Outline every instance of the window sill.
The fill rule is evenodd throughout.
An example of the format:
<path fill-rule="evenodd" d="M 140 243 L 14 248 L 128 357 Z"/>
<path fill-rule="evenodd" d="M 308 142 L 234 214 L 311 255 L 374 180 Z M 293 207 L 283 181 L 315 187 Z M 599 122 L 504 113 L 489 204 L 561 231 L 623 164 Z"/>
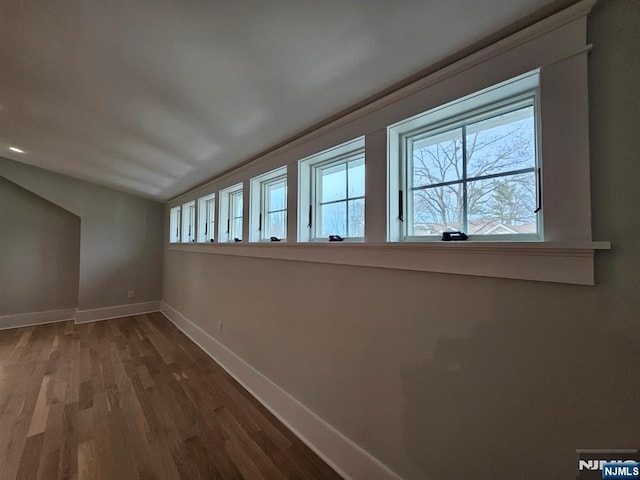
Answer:
<path fill-rule="evenodd" d="M 292 244 L 277 242 L 272 243 L 202 244 L 168 244 L 169 251 L 175 251 L 311 262 L 443 273 L 585 285 L 594 285 L 594 255 L 596 250 L 610 250 L 610 242 L 561 243 L 557 242 L 496 242 L 467 242 L 381 244 L 333 242 L 329 243 L 296 243 Z"/>

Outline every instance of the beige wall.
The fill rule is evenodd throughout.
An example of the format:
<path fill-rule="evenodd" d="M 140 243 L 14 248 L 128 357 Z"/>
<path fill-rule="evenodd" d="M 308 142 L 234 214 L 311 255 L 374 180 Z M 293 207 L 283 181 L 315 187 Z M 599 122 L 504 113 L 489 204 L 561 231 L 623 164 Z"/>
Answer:
<path fill-rule="evenodd" d="M 159 203 L 6 159 L 0 157 L 0 175 L 73 213 L 81 218 L 80 270 L 79 281 L 78 308 L 83 310 L 157 300 L 161 298 L 163 220 L 163 207 Z M 128 290 L 135 290 L 135 299 L 127 299 Z"/>
<path fill-rule="evenodd" d="M 78 298 L 80 245 L 80 218 L 1 177 L 0 179 L 0 316 L 5 315 L 56 310 L 76 307 Z"/>
<path fill-rule="evenodd" d="M 640 218 L 636 211 L 640 201 L 640 178 L 637 80 L 640 76 L 638 55 L 640 2 L 628 0 L 599 2 L 589 21 L 589 39 L 595 46 L 590 59 L 590 106 L 594 240 L 612 240 L 613 251 L 597 254 L 595 287 L 589 287 L 222 256 L 165 250 L 164 300 L 327 421 L 407 479 L 423 480 L 575 478 L 576 448 L 636 448 L 640 443 Z M 217 332 L 218 319 L 224 322 L 223 334 Z"/>

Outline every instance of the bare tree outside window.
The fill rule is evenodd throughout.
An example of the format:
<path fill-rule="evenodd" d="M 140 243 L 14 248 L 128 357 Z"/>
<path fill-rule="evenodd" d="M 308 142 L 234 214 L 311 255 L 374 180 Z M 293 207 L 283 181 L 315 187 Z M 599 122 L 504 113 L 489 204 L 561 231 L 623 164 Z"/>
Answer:
<path fill-rule="evenodd" d="M 365 179 L 365 166 L 363 154 L 358 154 L 353 157 L 337 163 L 318 168 L 319 180 L 318 184 L 320 192 L 318 208 L 319 212 L 319 224 L 320 236 L 326 238 L 330 235 L 339 235 L 343 237 L 364 237 Z"/>
<path fill-rule="evenodd" d="M 533 106 L 529 103 L 483 119 L 469 121 L 433 134 L 429 132 L 409 138 L 409 184 L 411 192 L 413 235 L 435 235 L 447 230 L 463 230 L 471 234 L 497 234 L 536 233 L 536 192 L 535 127 Z"/>

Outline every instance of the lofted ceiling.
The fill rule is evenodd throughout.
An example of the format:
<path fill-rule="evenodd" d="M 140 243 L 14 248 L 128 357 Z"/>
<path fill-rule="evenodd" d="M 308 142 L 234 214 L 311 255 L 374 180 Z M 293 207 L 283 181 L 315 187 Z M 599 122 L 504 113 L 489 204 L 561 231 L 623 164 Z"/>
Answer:
<path fill-rule="evenodd" d="M 139 0 L 135 1 L 3 0 L 0 4 L 0 156 L 162 201 L 170 198 L 238 164 L 343 109 L 444 58 L 547 5 L 553 0 L 223 0 L 211 1 Z M 21 148 L 24 154 L 9 150 L 10 145 Z"/>

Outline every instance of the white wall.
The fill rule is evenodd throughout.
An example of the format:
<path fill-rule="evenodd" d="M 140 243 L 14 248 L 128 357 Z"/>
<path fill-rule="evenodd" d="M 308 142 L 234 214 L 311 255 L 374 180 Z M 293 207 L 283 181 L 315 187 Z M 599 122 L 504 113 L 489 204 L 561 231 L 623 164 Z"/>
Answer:
<path fill-rule="evenodd" d="M 160 300 L 161 296 L 162 258 L 162 240 L 164 233 L 163 208 L 161 204 L 90 183 L 6 159 L 0 157 L 0 175 L 34 193 L 80 217 L 81 223 L 80 266 L 78 308 L 82 310 Z M 128 299 L 128 290 L 135 290 L 135 298 Z"/>
<path fill-rule="evenodd" d="M 640 369 L 640 275 L 640 221 L 635 209 L 640 204 L 637 121 L 640 102 L 632 93 L 640 76 L 638 19 L 640 4 L 636 1 L 599 2 L 589 19 L 589 40 L 595 44 L 589 65 L 593 238 L 611 240 L 615 249 L 596 257 L 596 287 L 590 287 L 225 256 L 165 249 L 164 300 L 307 407 L 406 479 L 422 480 L 574 478 L 577 461 L 576 448 L 630 448 L 640 444 Z M 224 321 L 223 332 L 218 333 L 218 321 Z"/>
<path fill-rule="evenodd" d="M 76 308 L 78 299 L 80 245 L 80 218 L 1 177 L 0 179 L 0 316 L 16 314 Z"/>

